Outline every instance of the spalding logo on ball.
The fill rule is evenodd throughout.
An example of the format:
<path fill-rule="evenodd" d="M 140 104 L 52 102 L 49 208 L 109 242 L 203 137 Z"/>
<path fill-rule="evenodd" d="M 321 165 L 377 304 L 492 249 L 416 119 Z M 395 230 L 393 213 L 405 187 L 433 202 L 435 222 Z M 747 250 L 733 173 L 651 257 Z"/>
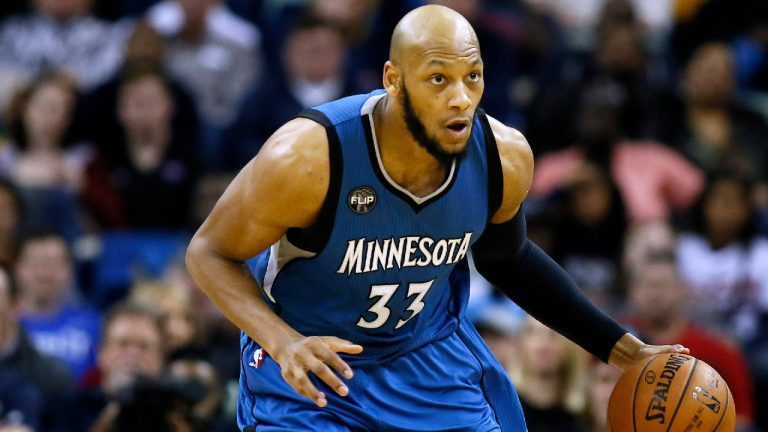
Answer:
<path fill-rule="evenodd" d="M 735 409 L 731 393 L 726 383 L 714 369 L 704 362 L 686 354 L 667 353 L 649 357 L 633 365 L 625 371 L 615 386 L 610 398 L 608 408 L 608 419 L 612 432 L 732 432 L 735 428 Z"/>

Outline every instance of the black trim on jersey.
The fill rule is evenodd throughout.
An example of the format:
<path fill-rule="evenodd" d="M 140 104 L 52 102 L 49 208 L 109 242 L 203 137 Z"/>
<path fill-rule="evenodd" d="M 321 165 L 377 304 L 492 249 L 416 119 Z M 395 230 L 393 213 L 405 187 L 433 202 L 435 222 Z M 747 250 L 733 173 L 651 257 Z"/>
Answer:
<path fill-rule="evenodd" d="M 379 163 L 377 157 L 377 150 L 374 141 L 371 125 L 370 113 L 360 117 L 365 133 L 370 161 L 372 168 L 382 185 L 396 196 L 407 203 L 417 213 L 449 192 L 459 175 L 459 171 L 461 166 L 461 160 L 455 161 L 455 169 L 448 185 L 438 194 L 421 203 L 414 201 L 412 197 L 393 186 L 385 176 Z"/>
<path fill-rule="evenodd" d="M 309 119 L 314 121 L 318 123 L 327 128 L 334 126 L 332 121 L 322 112 L 316 109 L 312 108 L 306 108 L 299 112 L 295 117 L 300 117 Z"/>
<path fill-rule="evenodd" d="M 485 140 L 486 158 L 488 167 L 488 221 L 490 221 L 499 209 L 501 205 L 503 197 L 503 177 L 500 158 L 497 143 L 485 111 L 478 107 L 477 114 L 482 125 Z"/>
<path fill-rule="evenodd" d="M 286 237 L 293 245 L 303 250 L 319 254 L 323 249 L 329 240 L 334 223 L 336 210 L 338 203 L 341 186 L 343 163 L 341 144 L 336 128 L 325 114 L 315 109 L 305 109 L 296 116 L 312 120 L 324 126 L 328 137 L 330 170 L 329 187 L 324 201 L 317 218 L 311 226 L 304 228 L 291 228 L 287 230 Z"/>

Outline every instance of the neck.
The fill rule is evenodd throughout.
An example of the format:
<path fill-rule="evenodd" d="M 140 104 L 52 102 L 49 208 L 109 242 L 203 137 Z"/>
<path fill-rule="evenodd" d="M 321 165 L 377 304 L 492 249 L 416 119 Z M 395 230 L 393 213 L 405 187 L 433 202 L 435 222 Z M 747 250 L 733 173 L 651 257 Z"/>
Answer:
<path fill-rule="evenodd" d="M 715 231 L 711 231 L 707 231 L 707 238 L 708 242 L 713 249 L 718 250 L 732 243 L 735 243 L 734 239 L 738 237 L 729 233 Z"/>
<path fill-rule="evenodd" d="M 51 299 L 39 297 L 40 298 L 24 297 L 22 300 L 22 309 L 26 312 L 38 315 L 48 315 L 56 312 L 58 304 L 57 299 Z"/>
<path fill-rule="evenodd" d="M 559 404 L 561 395 L 560 379 L 556 373 L 548 373 L 544 374 L 534 374 L 526 377 L 526 381 L 525 386 L 520 387 L 520 391 L 524 397 L 527 403 L 537 408 L 546 409 L 553 407 Z"/>
<path fill-rule="evenodd" d="M 141 147 L 152 146 L 158 144 L 162 145 L 170 141 L 171 133 L 170 125 L 160 125 L 155 127 L 138 128 L 133 130 L 127 130 L 126 134 L 128 145 L 132 147 Z"/>
<path fill-rule="evenodd" d="M 41 135 L 37 136 L 30 136 L 28 140 L 27 145 L 28 152 L 33 153 L 54 153 L 58 151 L 59 147 L 58 140 L 57 138 Z"/>
<path fill-rule="evenodd" d="M 421 145 L 415 139 L 409 131 L 406 125 L 401 107 L 391 101 L 386 95 L 374 109 L 373 114 L 376 138 L 384 168 L 391 179 L 417 196 L 425 196 L 437 189 L 445 180 L 449 167 L 442 164 Z"/>
<path fill-rule="evenodd" d="M 205 18 L 204 20 L 185 23 L 185 24 L 181 31 L 180 36 L 183 41 L 188 44 L 192 45 L 196 45 L 200 43 L 205 37 L 206 24 Z"/>
<path fill-rule="evenodd" d="M 687 108 L 689 112 L 694 112 L 702 114 L 710 113 L 709 114 L 724 112 L 728 109 L 728 104 L 724 102 L 713 101 L 697 100 L 693 100 L 688 103 Z"/>

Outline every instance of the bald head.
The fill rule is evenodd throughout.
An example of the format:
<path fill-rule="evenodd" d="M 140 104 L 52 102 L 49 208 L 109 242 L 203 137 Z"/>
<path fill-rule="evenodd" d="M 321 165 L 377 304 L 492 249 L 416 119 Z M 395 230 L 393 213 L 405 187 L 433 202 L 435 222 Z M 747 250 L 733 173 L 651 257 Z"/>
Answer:
<path fill-rule="evenodd" d="M 479 49 L 479 45 L 474 31 L 469 22 L 461 15 L 452 9 L 438 5 L 427 5 L 412 10 L 399 21 L 393 32 L 390 48 L 390 61 L 395 65 L 399 66 L 408 55 L 430 49 L 434 46 L 442 46 L 446 48 L 454 48 L 461 51 L 471 48 Z"/>

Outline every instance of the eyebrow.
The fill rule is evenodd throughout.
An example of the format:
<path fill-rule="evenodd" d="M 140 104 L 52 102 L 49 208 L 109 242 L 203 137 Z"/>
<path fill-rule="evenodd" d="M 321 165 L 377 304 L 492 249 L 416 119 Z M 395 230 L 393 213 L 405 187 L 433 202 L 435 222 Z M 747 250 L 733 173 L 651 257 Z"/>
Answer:
<path fill-rule="evenodd" d="M 430 67 L 436 66 L 441 67 L 446 67 L 450 64 L 449 63 L 441 60 L 434 59 L 429 61 L 429 63 L 425 66 Z M 483 64 L 483 63 L 482 59 L 478 58 L 471 62 L 471 65 L 474 66 L 479 64 Z"/>

